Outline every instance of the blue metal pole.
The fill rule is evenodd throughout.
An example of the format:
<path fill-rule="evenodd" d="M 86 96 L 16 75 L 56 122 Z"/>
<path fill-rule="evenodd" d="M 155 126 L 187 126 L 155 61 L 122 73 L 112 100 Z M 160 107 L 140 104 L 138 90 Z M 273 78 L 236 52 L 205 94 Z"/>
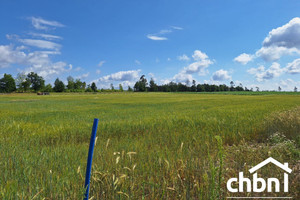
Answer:
<path fill-rule="evenodd" d="M 86 191 L 85 193 L 84 200 L 88 200 L 89 198 L 89 192 L 90 180 L 91 172 L 92 160 L 93 154 L 95 143 L 96 135 L 99 119 L 94 119 L 94 121 L 92 131 L 90 142 L 88 157 L 87 162 L 86 174 L 85 183 L 85 187 Z"/>

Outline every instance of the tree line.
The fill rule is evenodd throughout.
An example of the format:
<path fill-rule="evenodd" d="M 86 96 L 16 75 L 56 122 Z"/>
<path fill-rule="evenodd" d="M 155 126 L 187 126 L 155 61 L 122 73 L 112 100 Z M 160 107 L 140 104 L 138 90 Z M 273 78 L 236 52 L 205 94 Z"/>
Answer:
<path fill-rule="evenodd" d="M 230 86 L 228 86 L 224 84 L 220 85 L 210 84 L 196 84 L 196 80 L 193 80 L 191 86 L 189 82 L 186 82 L 186 84 L 179 83 L 173 82 L 172 81 L 166 84 L 158 85 L 157 85 L 152 77 L 150 81 L 148 86 L 148 84 L 147 80 L 144 75 L 140 77 L 139 81 L 136 82 L 134 86 L 134 91 L 139 92 L 143 92 L 147 91 L 152 92 L 209 92 L 230 91 L 253 91 L 253 88 L 249 89 L 246 86 L 244 89 L 242 84 L 237 85 L 236 87 L 233 81 L 230 82 Z"/>
<path fill-rule="evenodd" d="M 110 85 L 110 89 L 97 89 L 95 81 L 87 85 L 86 82 L 83 82 L 79 79 L 75 79 L 71 76 L 67 76 L 67 84 L 66 84 L 58 78 L 55 81 L 53 86 L 50 84 L 45 85 L 45 81 L 43 77 L 33 72 L 27 74 L 19 73 L 15 79 L 9 74 L 4 74 L 3 78 L 0 79 L 0 93 L 23 92 L 101 92 L 124 91 L 122 84 L 119 84 L 119 89 L 114 88 L 113 84 Z M 159 85 L 155 83 L 154 79 L 152 77 L 149 83 L 149 85 L 145 75 L 142 75 L 132 88 L 128 85 L 128 91 L 141 92 L 208 92 L 231 91 L 254 91 L 252 87 L 249 89 L 240 84 L 236 87 L 233 81 L 230 82 L 230 86 L 223 84 L 219 85 L 211 84 L 197 84 L 194 79 L 191 84 L 188 82 L 185 84 L 173 82 L 172 81 L 166 84 Z M 281 87 L 279 86 L 277 91 L 281 91 Z M 297 88 L 295 87 L 293 92 L 297 92 Z M 257 86 L 255 91 L 260 91 Z"/>

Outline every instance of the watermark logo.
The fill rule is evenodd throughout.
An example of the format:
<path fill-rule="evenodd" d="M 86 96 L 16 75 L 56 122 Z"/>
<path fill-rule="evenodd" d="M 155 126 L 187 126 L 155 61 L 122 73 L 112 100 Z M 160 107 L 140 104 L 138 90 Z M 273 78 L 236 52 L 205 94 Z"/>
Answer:
<path fill-rule="evenodd" d="M 254 192 L 258 193 L 263 192 L 278 192 L 282 191 L 284 192 L 288 192 L 288 186 L 289 182 L 288 181 L 288 176 L 292 171 L 293 170 L 288 167 L 288 163 L 283 164 L 271 157 L 269 157 L 269 158 L 258 164 L 250 169 L 249 170 L 250 173 L 253 174 L 252 180 L 249 178 L 245 178 L 243 172 L 239 172 L 239 174 L 238 178 L 230 178 L 227 182 L 227 187 L 228 191 L 233 193 L 242 192 Z M 283 177 L 283 188 L 280 188 L 280 182 L 277 178 L 273 178 L 271 177 L 266 179 L 262 178 L 259 178 L 256 171 L 270 163 L 272 163 L 283 170 L 284 170 Z M 238 187 L 233 187 L 233 183 L 238 183 Z M 244 185 L 246 185 L 246 188 L 244 188 Z"/>

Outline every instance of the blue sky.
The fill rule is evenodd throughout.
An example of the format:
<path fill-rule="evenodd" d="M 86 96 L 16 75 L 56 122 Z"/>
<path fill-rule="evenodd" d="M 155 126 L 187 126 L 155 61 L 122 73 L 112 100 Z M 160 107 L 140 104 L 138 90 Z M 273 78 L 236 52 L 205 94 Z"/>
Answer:
<path fill-rule="evenodd" d="M 99 1 L 93 0 L 81 1 L 77 0 L 61 1 L 53 0 L 49 1 L 31 0 L 24 1 L 2 0 L 0 4 L 0 77 L 5 73 L 9 73 L 15 76 L 19 73 L 26 73 L 33 71 L 44 77 L 47 83 L 53 83 L 57 76 L 65 82 L 68 75 L 73 76 L 89 83 L 96 82 L 98 88 L 107 87 L 112 83 L 116 86 L 120 83 L 125 86 L 132 85 L 144 74 L 149 81 L 151 77 L 159 84 L 166 83 L 172 81 L 186 83 L 195 80 L 199 83 L 229 84 L 232 79 L 236 85 L 241 83 L 249 88 L 258 86 L 262 89 L 275 90 L 280 86 L 285 90 L 292 90 L 296 85 L 300 90 L 300 1 L 296 0 L 283 1 L 269 0 L 208 1 L 192 0 L 187 1 L 179 0 L 144 1 L 140 0 L 121 1 L 111 0 Z"/>

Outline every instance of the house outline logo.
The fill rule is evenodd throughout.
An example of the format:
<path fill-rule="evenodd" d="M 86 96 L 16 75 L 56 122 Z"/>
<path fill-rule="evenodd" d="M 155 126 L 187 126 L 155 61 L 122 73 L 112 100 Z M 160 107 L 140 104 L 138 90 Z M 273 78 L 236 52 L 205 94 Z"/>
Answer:
<path fill-rule="evenodd" d="M 280 192 L 280 181 L 276 178 L 267 178 L 267 180 L 264 179 L 257 176 L 257 172 L 256 171 L 261 168 L 270 163 L 271 163 L 285 171 L 284 172 L 283 185 L 283 190 L 284 192 L 288 192 L 288 176 L 292 171 L 293 170 L 288 167 L 288 163 L 286 162 L 283 164 L 271 157 L 270 157 L 265 160 L 250 169 L 249 170 L 250 174 L 253 174 L 253 177 L 252 182 L 249 178 L 245 178 L 243 172 L 239 172 L 239 177 L 237 178 L 230 178 L 227 182 L 227 187 L 228 191 L 233 193 L 240 192 L 244 192 L 244 183 L 246 183 L 246 192 L 264 192 L 267 188 L 267 192 Z M 238 183 L 238 188 L 233 188 L 231 184 L 235 182 Z M 272 186 L 274 186 L 274 191 L 272 190 Z M 260 183 L 260 187 L 259 185 L 258 183 Z M 253 182 L 252 184 L 250 183 Z"/>

